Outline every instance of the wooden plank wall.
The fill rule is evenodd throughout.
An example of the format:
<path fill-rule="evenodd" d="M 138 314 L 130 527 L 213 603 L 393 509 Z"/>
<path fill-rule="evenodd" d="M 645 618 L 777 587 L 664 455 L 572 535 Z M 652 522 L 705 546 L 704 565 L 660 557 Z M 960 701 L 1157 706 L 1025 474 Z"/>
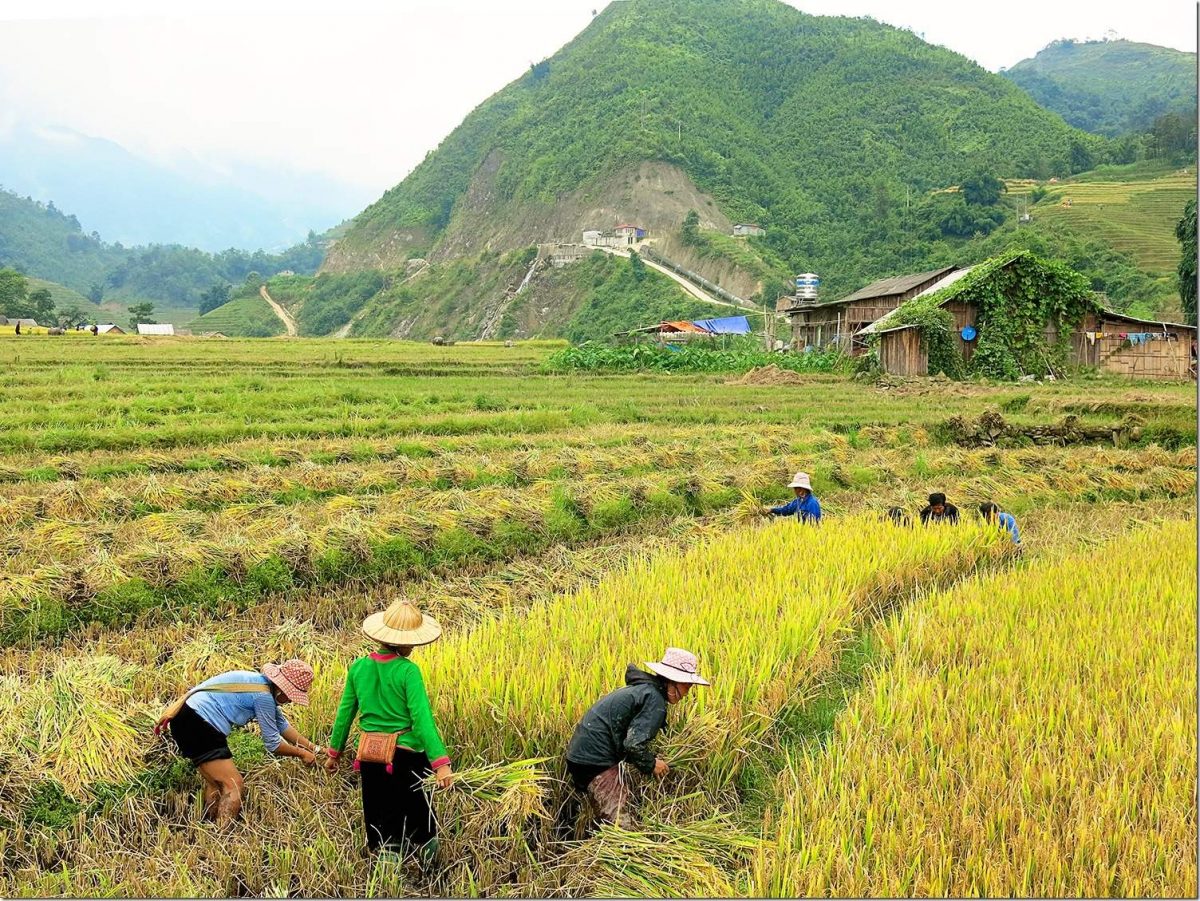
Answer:
<path fill-rule="evenodd" d="M 928 356 L 921 344 L 920 333 L 917 328 L 908 328 L 883 333 L 879 338 L 880 363 L 882 370 L 887 373 L 900 376 L 926 375 L 928 371 Z"/>

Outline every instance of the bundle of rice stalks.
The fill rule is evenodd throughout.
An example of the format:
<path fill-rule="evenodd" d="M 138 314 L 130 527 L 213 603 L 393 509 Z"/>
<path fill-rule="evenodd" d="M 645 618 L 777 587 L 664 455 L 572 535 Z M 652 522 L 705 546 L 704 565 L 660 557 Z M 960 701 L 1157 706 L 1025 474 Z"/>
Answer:
<path fill-rule="evenodd" d="M 180 542 L 199 537 L 203 533 L 207 518 L 199 511 L 182 510 L 168 512 L 150 514 L 140 518 L 137 522 L 136 527 L 140 534 L 153 541 L 165 543 Z"/>
<path fill-rule="evenodd" d="M 137 728 L 128 721 L 124 712 L 132 679 L 137 669 L 111 656 L 67 658 L 58 664 L 49 680 L 39 685 L 35 680 L 29 687 L 32 695 L 42 697 L 42 702 L 26 706 L 25 711 L 35 765 L 51 774 L 72 794 L 80 793 L 99 780 L 119 782 L 132 778 L 145 743 Z"/>
<path fill-rule="evenodd" d="M 157 588 L 165 588 L 177 581 L 176 572 L 178 568 L 176 546 L 159 543 L 150 543 L 137 546 L 121 556 L 119 560 L 120 568 L 131 575 L 142 578 L 150 585 Z"/>
<path fill-rule="evenodd" d="M 759 846 L 757 839 L 740 831 L 728 817 L 719 816 L 680 823 L 648 822 L 631 832 L 612 825 L 602 826 L 594 837 L 574 846 L 552 870 L 553 889 L 571 896 L 602 897 L 738 897 L 747 894 L 738 874 Z"/>
<path fill-rule="evenodd" d="M 77 480 L 83 478 L 84 472 L 82 467 L 77 461 L 64 457 L 53 457 L 46 460 L 43 465 L 53 469 L 57 472 L 60 478 L 66 480 Z"/>
<path fill-rule="evenodd" d="M 222 450 L 213 454 L 213 458 L 220 468 L 228 470 L 235 470 L 244 468 L 248 465 L 243 458 L 226 450 Z"/>
<path fill-rule="evenodd" d="M 182 461 L 157 452 L 144 451 L 131 456 L 130 461 L 150 472 L 174 472 L 183 470 Z"/>
<path fill-rule="evenodd" d="M 176 509 L 185 505 L 189 499 L 187 490 L 181 486 L 163 483 L 155 475 L 150 475 L 139 481 L 132 481 L 127 492 L 130 498 L 136 503 L 140 503 L 153 508 L 164 511 Z"/>
<path fill-rule="evenodd" d="M 277 459 L 286 464 L 298 464 L 306 459 L 306 455 L 301 449 L 293 447 L 279 447 L 271 449 L 271 454 Z"/>
<path fill-rule="evenodd" d="M 43 559 L 61 561 L 66 561 L 80 557 L 86 553 L 90 546 L 88 535 L 76 525 L 57 521 L 43 522 L 34 527 L 30 534 L 28 541 L 32 552 Z"/>
<path fill-rule="evenodd" d="M 40 515 L 49 518 L 72 520 L 92 520 L 100 518 L 106 511 L 109 493 L 94 483 L 70 481 L 61 483 L 52 487 L 42 498 Z"/>
<path fill-rule="evenodd" d="M 38 516 L 42 508 L 41 499 L 35 496 L 27 495 L 12 495 L 0 502 L 0 526 L 7 529 L 27 522 Z"/>
<path fill-rule="evenodd" d="M 106 548 L 98 547 L 93 552 L 83 568 L 83 580 L 93 592 L 98 593 L 104 589 L 128 581 L 131 577 L 130 571 Z"/>

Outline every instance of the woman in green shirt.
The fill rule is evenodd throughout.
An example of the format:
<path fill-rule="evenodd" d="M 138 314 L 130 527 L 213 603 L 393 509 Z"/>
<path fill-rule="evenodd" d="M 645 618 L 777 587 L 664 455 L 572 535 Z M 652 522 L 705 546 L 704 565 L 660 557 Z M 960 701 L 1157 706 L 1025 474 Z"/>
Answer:
<path fill-rule="evenodd" d="M 354 661 L 348 669 L 345 687 L 332 731 L 326 769 L 335 773 L 351 726 L 357 714 L 362 733 L 398 733 L 390 763 L 355 760 L 354 768 L 360 772 L 367 843 L 369 851 L 420 849 L 428 862 L 436 852 L 436 822 L 420 782 L 433 770 L 440 788 L 450 787 L 452 777 L 450 760 L 435 724 L 419 667 L 408 658 L 413 647 L 431 643 L 440 636 L 440 625 L 405 600 L 365 619 L 362 631 L 380 645 L 380 650 Z"/>

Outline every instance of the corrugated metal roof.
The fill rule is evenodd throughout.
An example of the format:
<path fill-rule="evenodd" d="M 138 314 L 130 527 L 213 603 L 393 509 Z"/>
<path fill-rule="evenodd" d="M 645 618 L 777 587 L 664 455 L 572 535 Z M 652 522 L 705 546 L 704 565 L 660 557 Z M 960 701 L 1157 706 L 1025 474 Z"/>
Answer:
<path fill-rule="evenodd" d="M 167 323 L 161 324 L 157 323 L 153 324 L 142 323 L 138 323 L 137 328 L 138 335 L 175 335 L 174 325 Z"/>
<path fill-rule="evenodd" d="M 884 297 L 904 293 L 932 279 L 941 277 L 955 270 L 956 267 L 948 266 L 940 269 L 919 273 L 892 277 L 881 279 L 833 303 L 844 303 L 878 297 Z"/>

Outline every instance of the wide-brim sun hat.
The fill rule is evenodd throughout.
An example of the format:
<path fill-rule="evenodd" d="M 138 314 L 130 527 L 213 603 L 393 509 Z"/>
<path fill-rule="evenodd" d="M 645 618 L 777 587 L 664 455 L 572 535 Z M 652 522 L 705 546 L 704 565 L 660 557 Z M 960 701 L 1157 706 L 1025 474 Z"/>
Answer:
<path fill-rule="evenodd" d="M 310 665 L 299 659 L 291 659 L 281 664 L 266 664 L 262 670 L 263 675 L 285 693 L 289 701 L 305 707 L 309 704 L 308 689 L 313 682 L 314 674 Z"/>
<path fill-rule="evenodd" d="M 658 675 L 675 682 L 709 686 L 711 684 L 698 674 L 698 661 L 695 655 L 683 649 L 668 647 L 660 662 L 647 662 L 646 666 Z"/>
<path fill-rule="evenodd" d="M 383 644 L 394 646 L 410 647 L 428 644 L 438 639 L 441 634 L 441 627 L 432 617 L 423 614 L 410 601 L 402 600 L 392 604 L 384 611 L 373 614 L 365 619 L 362 626 L 363 632 L 369 637 Z"/>
<path fill-rule="evenodd" d="M 805 472 L 797 472 L 788 486 L 792 488 L 802 488 L 811 491 L 812 489 L 809 474 Z"/>

